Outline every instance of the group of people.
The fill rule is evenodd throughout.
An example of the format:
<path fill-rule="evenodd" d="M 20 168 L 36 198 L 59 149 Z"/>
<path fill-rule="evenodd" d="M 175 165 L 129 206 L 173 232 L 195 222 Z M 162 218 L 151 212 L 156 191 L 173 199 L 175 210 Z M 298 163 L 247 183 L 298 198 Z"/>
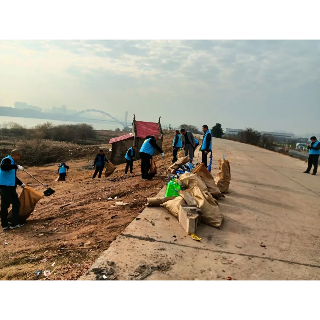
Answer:
<path fill-rule="evenodd" d="M 19 219 L 20 202 L 16 190 L 17 186 L 24 188 L 25 184 L 20 181 L 16 175 L 17 170 L 24 171 L 24 168 L 16 163 L 21 159 L 21 152 L 18 150 L 12 150 L 10 154 L 2 159 L 0 165 L 0 184 L 1 206 L 1 225 L 4 230 L 19 228 L 23 226 Z M 152 159 L 155 149 L 164 157 L 164 153 L 161 147 L 157 145 L 155 136 L 147 136 L 139 151 L 141 162 L 141 173 L 142 179 L 146 179 L 151 180 L 152 178 L 149 174 Z M 199 142 L 191 132 L 181 129 L 179 133 L 178 129 L 172 143 L 173 155 L 173 162 L 177 161 L 177 154 L 179 150 L 183 148 L 186 156 L 190 157 L 191 163 L 194 156 L 194 152 Z M 310 173 L 313 165 L 313 171 L 312 175 L 316 175 L 317 171 L 320 152 L 320 143 L 315 136 L 310 137 L 311 142 L 308 146 L 309 154 L 307 170 L 303 173 Z M 212 135 L 207 125 L 202 125 L 203 138 L 200 150 L 202 153 L 202 162 L 207 166 L 207 162 L 208 154 L 212 152 Z M 94 161 L 95 171 L 92 178 L 94 179 L 99 173 L 98 178 L 101 178 L 102 172 L 105 166 L 108 161 L 103 151 L 101 149 Z M 133 163 L 136 158 L 136 154 L 137 146 L 130 147 L 125 155 L 126 163 L 125 174 L 127 174 L 129 169 L 133 174 Z M 65 181 L 66 173 L 69 168 L 65 163 L 61 163 L 58 168 L 59 176 L 59 181 Z M 8 209 L 12 204 L 12 211 L 11 226 L 8 221 Z"/>
<path fill-rule="evenodd" d="M 180 131 L 176 129 L 176 134 L 173 140 L 172 144 L 173 156 L 172 163 L 177 162 L 177 155 L 179 150 L 184 149 L 185 156 L 189 156 L 190 162 L 193 163 L 194 154 L 195 150 L 199 144 L 199 142 L 194 136 L 192 132 L 181 129 Z M 203 125 L 202 128 L 203 133 L 203 137 L 202 144 L 200 149 L 202 153 L 202 161 L 207 168 L 207 156 L 212 150 L 212 136 L 210 131 L 207 125 Z"/>

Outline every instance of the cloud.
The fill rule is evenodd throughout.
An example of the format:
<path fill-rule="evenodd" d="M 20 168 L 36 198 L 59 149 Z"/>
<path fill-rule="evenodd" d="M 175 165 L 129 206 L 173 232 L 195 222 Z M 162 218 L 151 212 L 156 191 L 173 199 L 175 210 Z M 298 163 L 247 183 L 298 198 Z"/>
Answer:
<path fill-rule="evenodd" d="M 316 107 L 319 103 L 320 41 L 217 41 L 199 40 L 181 41 L 165 40 L 147 41 L 131 40 L 125 41 L 107 40 L 44 41 L 0 41 L 0 92 L 5 98 L 1 104 L 13 105 L 14 101 L 23 99 L 32 104 L 46 101 L 47 90 L 39 90 L 39 83 L 45 83 L 51 86 L 50 100 L 47 104 L 66 101 L 78 108 L 87 107 L 91 102 L 103 108 L 106 97 L 122 112 L 128 106 L 136 110 L 145 110 L 151 116 L 154 111 L 159 112 L 159 107 L 165 113 L 164 117 L 170 118 L 172 110 L 183 110 L 184 122 L 193 122 L 201 126 L 203 114 L 212 114 L 213 122 L 217 117 L 228 126 L 239 126 L 251 121 L 262 129 L 271 130 L 273 125 L 295 129 L 299 124 L 300 115 L 290 114 L 291 121 L 284 122 L 271 115 L 270 111 L 283 114 L 291 109 L 320 113 Z M 315 129 L 318 125 L 315 119 L 311 119 L 309 125 Z M 199 104 L 202 111 L 193 116 L 193 111 Z M 260 119 L 257 111 L 264 115 L 264 119 Z M 28 74 L 28 85 L 23 84 Z M 69 90 L 62 92 L 63 86 Z"/>

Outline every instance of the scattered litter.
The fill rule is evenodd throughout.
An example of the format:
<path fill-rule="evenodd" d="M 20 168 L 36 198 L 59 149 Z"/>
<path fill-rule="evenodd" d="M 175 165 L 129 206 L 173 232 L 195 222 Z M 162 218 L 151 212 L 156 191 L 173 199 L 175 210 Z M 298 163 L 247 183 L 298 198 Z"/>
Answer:
<path fill-rule="evenodd" d="M 128 203 L 124 203 L 126 202 L 118 201 L 120 202 L 115 202 L 116 207 L 117 206 L 122 206 L 130 204 Z"/>
<path fill-rule="evenodd" d="M 199 241 L 201 241 L 201 237 L 200 239 L 197 235 L 194 234 L 191 234 L 191 238 L 194 240 Z"/>
<path fill-rule="evenodd" d="M 48 260 L 45 258 L 39 261 L 42 263 L 44 263 Z"/>
<path fill-rule="evenodd" d="M 4 245 L 8 245 L 10 243 L 6 241 L 5 240 Z"/>
<path fill-rule="evenodd" d="M 176 235 L 173 235 L 174 238 L 176 238 Z"/>
<path fill-rule="evenodd" d="M 146 218 L 144 219 L 149 222 L 154 226 L 155 226 L 155 225 L 154 221 L 150 220 Z"/>
<path fill-rule="evenodd" d="M 114 215 L 110 217 L 112 218 L 110 219 L 114 219 L 119 215 Z"/>
<path fill-rule="evenodd" d="M 110 197 L 106 199 L 109 201 L 113 199 Z"/>
<path fill-rule="evenodd" d="M 39 271 L 36 271 L 36 275 L 39 276 L 41 274 L 41 270 L 37 270 Z"/>
<path fill-rule="evenodd" d="M 55 262 L 53 262 L 51 266 L 54 267 L 55 266 Z"/>
<path fill-rule="evenodd" d="M 114 201 L 115 200 L 119 197 L 115 196 L 117 197 L 114 197 Z"/>
<path fill-rule="evenodd" d="M 264 245 L 262 241 L 260 244 L 260 246 L 266 248 L 266 247 L 265 243 Z"/>
<path fill-rule="evenodd" d="M 117 280 L 117 275 L 114 269 L 112 268 L 94 268 L 92 270 L 96 276 L 96 280 Z"/>
<path fill-rule="evenodd" d="M 72 203 L 68 203 L 66 204 L 62 205 L 61 204 L 60 209 L 64 209 L 63 208 L 70 205 Z M 34 211 L 36 211 L 35 209 Z"/>
<path fill-rule="evenodd" d="M 232 280 L 232 277 L 227 277 L 227 280 Z"/>
<path fill-rule="evenodd" d="M 43 236 L 45 234 L 41 233 L 37 236 Z"/>
<path fill-rule="evenodd" d="M 43 272 L 45 277 L 47 277 L 51 275 L 51 274 L 50 270 L 46 270 Z"/>
<path fill-rule="evenodd" d="M 141 220 L 141 218 L 136 218 L 136 220 Z"/>

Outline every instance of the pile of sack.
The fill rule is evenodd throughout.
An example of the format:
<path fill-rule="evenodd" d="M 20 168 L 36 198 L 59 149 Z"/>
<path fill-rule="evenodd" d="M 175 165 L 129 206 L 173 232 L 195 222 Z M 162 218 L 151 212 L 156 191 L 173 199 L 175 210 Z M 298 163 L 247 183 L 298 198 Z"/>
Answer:
<path fill-rule="evenodd" d="M 180 216 L 185 214 L 184 208 L 188 206 L 197 208 L 203 223 L 213 227 L 220 228 L 224 219 L 219 207 L 218 199 L 225 197 L 223 193 L 228 191 L 231 178 L 230 167 L 229 161 L 224 159 L 219 160 L 219 170 L 215 179 L 202 162 L 192 169 L 188 166 L 184 166 L 189 162 L 188 156 L 180 159 L 168 168 L 170 180 L 168 184 L 165 197 L 148 198 L 148 206 L 163 206 L 175 217 L 180 221 Z"/>

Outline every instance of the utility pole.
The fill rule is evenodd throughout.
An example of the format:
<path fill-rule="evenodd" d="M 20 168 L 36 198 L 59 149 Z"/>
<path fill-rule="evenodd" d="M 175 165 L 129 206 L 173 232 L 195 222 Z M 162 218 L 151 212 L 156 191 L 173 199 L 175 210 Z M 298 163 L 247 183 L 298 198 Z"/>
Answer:
<path fill-rule="evenodd" d="M 125 114 L 125 126 L 128 127 L 127 121 L 128 115 L 128 111 L 126 111 Z"/>

